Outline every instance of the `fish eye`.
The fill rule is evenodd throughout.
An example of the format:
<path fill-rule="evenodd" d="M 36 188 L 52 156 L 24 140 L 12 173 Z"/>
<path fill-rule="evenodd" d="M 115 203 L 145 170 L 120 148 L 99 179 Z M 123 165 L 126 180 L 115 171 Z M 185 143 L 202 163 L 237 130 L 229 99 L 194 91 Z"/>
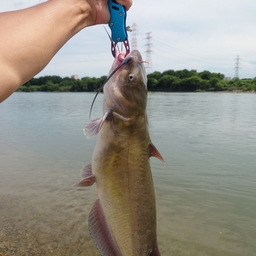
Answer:
<path fill-rule="evenodd" d="M 136 76 L 132 73 L 131 74 L 130 73 L 128 77 L 129 81 L 131 81 L 135 80 Z"/>

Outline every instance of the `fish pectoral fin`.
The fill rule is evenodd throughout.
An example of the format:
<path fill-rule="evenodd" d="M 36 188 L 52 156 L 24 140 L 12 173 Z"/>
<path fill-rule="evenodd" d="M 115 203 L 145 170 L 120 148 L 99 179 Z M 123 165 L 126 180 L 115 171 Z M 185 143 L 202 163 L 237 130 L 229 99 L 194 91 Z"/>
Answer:
<path fill-rule="evenodd" d="M 97 135 L 100 130 L 100 129 L 102 125 L 102 119 L 98 118 L 98 119 L 93 120 L 89 122 L 89 123 L 84 129 L 84 133 L 85 135 L 88 139 L 93 137 Z"/>
<path fill-rule="evenodd" d="M 92 168 L 91 164 L 89 164 L 85 166 L 81 169 L 81 179 L 77 184 L 76 182 L 75 186 L 89 186 L 93 185 L 95 181 L 95 177 L 92 173 Z"/>
<path fill-rule="evenodd" d="M 153 157 L 152 156 L 157 158 L 162 161 L 165 162 L 162 156 L 155 146 L 152 144 L 152 141 L 149 145 L 149 157 Z"/>
<path fill-rule="evenodd" d="M 89 215 L 88 225 L 89 227 L 90 234 L 96 246 L 102 255 L 107 256 L 121 256 L 120 252 L 113 239 L 108 226 L 106 220 L 103 210 L 100 203 L 100 202 L 99 198 L 95 203 Z"/>
<path fill-rule="evenodd" d="M 84 128 L 84 133 L 88 139 L 93 137 L 98 134 L 103 124 L 111 113 L 111 111 L 107 111 L 102 118 L 94 119 L 96 120 L 91 120 L 88 125 Z"/>

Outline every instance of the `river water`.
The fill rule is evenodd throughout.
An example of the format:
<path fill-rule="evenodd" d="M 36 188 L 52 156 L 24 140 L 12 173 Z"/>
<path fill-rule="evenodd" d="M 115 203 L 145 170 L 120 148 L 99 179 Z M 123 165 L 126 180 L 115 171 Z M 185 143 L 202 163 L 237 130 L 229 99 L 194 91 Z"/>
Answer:
<path fill-rule="evenodd" d="M 221 256 L 256 255 L 256 94 L 214 93 L 165 93 L 153 94 L 148 95 L 148 111 L 150 132 L 152 141 L 164 158 L 166 163 L 151 158 L 151 163 L 157 200 L 158 242 L 162 256 L 177 255 L 188 256 Z M 16 93 L 0 105 L 0 255 L 63 255 L 86 256 L 99 255 L 88 233 L 87 220 L 89 211 L 97 197 L 95 186 L 87 188 L 79 188 L 71 186 L 80 179 L 80 169 L 90 161 L 96 138 L 87 140 L 82 130 L 88 120 L 89 108 L 94 95 L 90 93 Z M 93 109 L 92 118 L 101 117 L 101 94 Z"/>

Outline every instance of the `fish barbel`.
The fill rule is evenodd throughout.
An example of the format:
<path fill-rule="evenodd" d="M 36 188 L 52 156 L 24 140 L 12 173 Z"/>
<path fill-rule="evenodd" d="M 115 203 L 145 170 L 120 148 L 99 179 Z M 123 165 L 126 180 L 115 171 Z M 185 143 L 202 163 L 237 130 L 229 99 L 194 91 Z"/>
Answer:
<path fill-rule="evenodd" d="M 142 58 L 138 50 L 134 50 L 127 57 L 117 56 L 111 69 L 109 79 L 104 88 L 103 117 L 92 121 L 85 130 L 89 138 L 99 133 L 92 158 L 92 163 L 84 167 L 82 174 L 82 180 L 76 185 L 83 186 L 91 186 L 95 181 L 99 198 L 95 203 L 89 215 L 89 230 L 95 244 L 103 256 L 159 256 L 160 254 L 157 243 L 156 226 L 156 206 L 154 189 L 149 159 L 152 155 L 163 161 L 163 158 L 151 142 L 149 135 L 146 110 L 147 100 L 147 78 Z"/>

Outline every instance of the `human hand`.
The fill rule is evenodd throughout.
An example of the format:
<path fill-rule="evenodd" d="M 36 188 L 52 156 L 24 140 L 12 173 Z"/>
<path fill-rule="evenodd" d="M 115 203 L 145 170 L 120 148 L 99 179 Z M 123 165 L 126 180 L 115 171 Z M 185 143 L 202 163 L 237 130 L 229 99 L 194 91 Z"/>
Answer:
<path fill-rule="evenodd" d="M 132 0 L 117 0 L 118 3 L 124 6 L 125 6 L 126 11 L 128 11 L 132 4 Z"/>
<path fill-rule="evenodd" d="M 108 6 L 108 0 L 87 0 L 92 10 L 94 21 L 94 25 L 99 24 L 105 24 L 109 22 L 110 16 Z M 125 7 L 126 11 L 128 11 L 132 4 L 132 0 L 116 0 L 117 2 Z"/>

